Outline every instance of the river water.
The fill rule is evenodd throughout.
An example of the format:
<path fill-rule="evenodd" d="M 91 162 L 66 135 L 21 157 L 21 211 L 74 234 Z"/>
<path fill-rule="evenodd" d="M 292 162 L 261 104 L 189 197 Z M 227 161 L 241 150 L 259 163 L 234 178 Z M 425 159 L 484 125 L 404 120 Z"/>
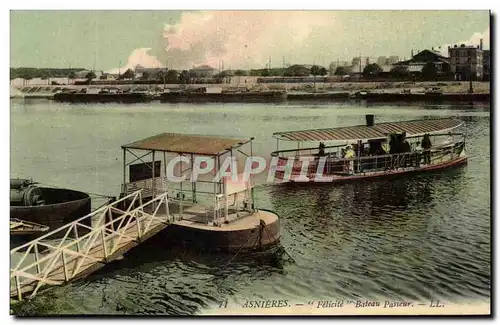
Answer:
<path fill-rule="evenodd" d="M 11 100 L 11 177 L 33 177 L 37 182 L 102 194 L 119 195 L 122 174 L 120 145 L 163 132 L 174 132 L 255 137 L 253 154 L 267 157 L 277 146 L 271 134 L 278 131 L 364 124 L 365 114 L 375 114 L 376 122 L 406 120 L 430 117 L 457 117 L 465 122 L 469 162 L 466 167 L 432 175 L 408 177 L 395 180 L 353 184 L 295 187 L 261 184 L 256 189 L 257 207 L 275 210 L 281 217 L 281 252 L 246 254 L 208 254 L 161 245 L 161 236 L 132 250 L 123 260 L 114 262 L 86 279 L 46 290 L 34 299 L 15 306 L 16 314 L 201 314 L 227 300 L 229 306 L 242 306 L 247 300 L 278 299 L 305 303 L 312 299 L 397 300 L 428 301 L 437 299 L 453 303 L 479 301 L 488 302 L 490 298 L 490 114 L 488 105 L 370 105 L 358 103 L 318 104 L 186 104 L 82 105 L 54 103 L 48 100 Z"/>

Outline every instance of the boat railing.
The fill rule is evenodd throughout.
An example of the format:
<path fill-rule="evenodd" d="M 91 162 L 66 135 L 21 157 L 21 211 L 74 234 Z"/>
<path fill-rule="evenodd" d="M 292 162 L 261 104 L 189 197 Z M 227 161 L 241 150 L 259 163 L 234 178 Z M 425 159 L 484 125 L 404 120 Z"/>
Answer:
<path fill-rule="evenodd" d="M 315 155 L 319 152 L 319 148 L 317 147 L 310 147 L 308 148 L 296 149 L 280 150 L 272 152 L 271 155 L 273 157 L 279 157 L 298 156 Z M 345 147 L 346 145 L 344 144 L 340 144 L 342 145 L 338 145 L 326 146 L 324 147 L 326 155 L 327 154 L 336 154 L 336 152 L 340 152 L 340 149 Z M 330 150 L 333 149 L 337 149 L 337 151 L 334 151 Z"/>
<path fill-rule="evenodd" d="M 44 284 L 60 284 L 78 276 L 85 267 L 84 263 L 100 261 L 92 254 L 91 249 L 101 248 L 105 260 L 117 252 L 124 244 L 126 238 L 130 238 L 130 229 L 136 229 L 137 238 L 131 238 L 139 242 L 157 222 L 168 224 L 175 221 L 170 215 L 168 209 L 168 199 L 166 193 L 144 202 L 142 192 L 139 190 L 96 210 L 91 213 L 33 240 L 10 251 L 11 261 L 14 256 L 20 257 L 15 266 L 11 267 L 11 291 L 15 292 L 20 301 L 23 293 L 22 287 L 32 286 L 31 298 Z M 55 272 L 57 265 L 62 265 L 63 271 L 63 281 L 53 281 L 49 275 Z M 56 234 L 63 234 L 62 239 L 55 244 L 47 240 Z M 87 231 L 84 235 L 80 235 L 80 227 Z M 91 224 L 86 223 L 90 220 Z"/>
<path fill-rule="evenodd" d="M 140 190 L 143 197 L 153 197 L 161 194 L 166 193 L 172 211 L 183 219 L 189 220 L 193 222 L 208 224 L 212 221 L 215 225 L 227 221 L 225 217 L 227 214 L 225 210 L 226 204 L 226 196 L 222 194 L 217 194 L 217 184 L 209 180 L 198 180 L 194 183 L 188 180 L 177 183 L 170 183 L 167 178 L 162 176 L 126 183 L 123 189 L 125 194 L 130 194 Z M 248 189 L 244 188 L 227 194 L 227 204 L 229 212 L 233 219 L 238 219 L 241 212 L 250 210 L 249 204 L 250 200 Z M 193 186 L 197 186 L 195 192 Z M 167 188 L 167 182 L 170 184 Z M 203 217 L 199 217 L 202 213 Z"/>
<path fill-rule="evenodd" d="M 278 150 L 271 153 L 271 157 L 294 157 L 318 155 L 319 151 L 319 147 L 317 146 L 313 147 L 294 149 Z M 435 144 L 434 147 L 441 146 L 447 143 L 453 143 L 463 141 L 465 141 L 465 133 L 437 133 L 435 134 L 430 134 L 431 143 Z M 347 142 L 343 144 L 326 146 L 323 148 L 326 156 L 333 157 L 341 157 L 341 150 L 347 146 Z M 410 136 L 406 138 L 409 142 L 413 144 L 417 142 L 422 140 L 422 136 Z"/>
<path fill-rule="evenodd" d="M 454 149 L 464 144 L 464 142 L 454 142 L 445 145 L 434 147 L 430 149 L 409 152 L 379 155 L 360 156 L 349 158 L 326 156 L 321 157 L 317 155 L 295 157 L 280 157 L 278 164 L 279 168 L 276 170 L 285 172 L 290 169 L 288 165 L 288 159 L 293 158 L 293 167 L 291 167 L 291 174 L 296 176 L 302 172 L 303 163 L 306 159 L 308 163 L 307 175 L 317 173 L 319 164 L 324 164 L 324 172 L 330 174 L 361 173 L 368 170 L 372 171 L 379 170 L 392 170 L 411 167 L 418 167 L 421 163 L 429 165 L 440 164 L 457 158 L 459 154 Z M 320 158 L 325 158 L 324 162 L 320 162 Z"/>

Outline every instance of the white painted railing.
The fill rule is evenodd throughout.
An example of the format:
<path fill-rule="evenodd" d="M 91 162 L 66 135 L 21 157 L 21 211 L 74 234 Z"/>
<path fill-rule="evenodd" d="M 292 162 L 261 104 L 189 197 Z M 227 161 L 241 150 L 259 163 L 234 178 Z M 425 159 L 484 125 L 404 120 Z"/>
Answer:
<path fill-rule="evenodd" d="M 167 193 L 163 193 L 143 204 L 142 200 L 142 189 L 98 209 L 91 213 L 32 241 L 11 250 L 11 261 L 24 252 L 21 258 L 11 270 L 11 296 L 15 295 L 20 301 L 25 293 L 31 292 L 30 298 L 34 296 L 43 285 L 59 285 L 76 277 L 83 271 L 82 266 L 85 262 L 96 263 L 106 263 L 109 257 L 126 244 L 134 241 L 138 241 L 149 232 L 154 221 L 167 224 L 173 221 L 169 214 Z M 45 241 L 63 233 L 64 234 L 59 244 L 50 244 Z M 63 279 L 55 278 L 51 272 L 62 267 L 64 275 Z M 90 251 L 103 248 L 101 254 Z M 121 203 L 127 207 L 122 210 L 117 207 Z M 88 231 L 83 237 L 79 234 L 83 231 Z M 90 221 L 91 226 L 85 225 Z M 161 206 L 163 211 L 159 213 Z"/>

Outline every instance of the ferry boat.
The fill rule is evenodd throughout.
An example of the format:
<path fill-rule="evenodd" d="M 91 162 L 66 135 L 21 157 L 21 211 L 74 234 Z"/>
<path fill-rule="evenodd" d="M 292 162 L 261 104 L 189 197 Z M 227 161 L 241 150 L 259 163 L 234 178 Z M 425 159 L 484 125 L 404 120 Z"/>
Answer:
<path fill-rule="evenodd" d="M 158 213 L 173 217 L 174 221 L 166 228 L 161 239 L 164 243 L 173 243 L 215 251 L 249 251 L 276 247 L 280 239 L 280 229 L 279 216 L 273 211 L 256 207 L 252 177 L 245 180 L 239 173 L 236 180 L 231 177 L 218 177 L 219 171 L 226 170 L 223 163 L 232 160 L 239 166 L 246 157 L 252 156 L 252 142 L 255 138 L 240 138 L 170 133 L 162 133 L 123 146 L 123 180 L 121 198 L 140 189 L 143 200 L 151 199 L 166 193 L 168 197 L 168 204 L 163 203 L 156 208 Z M 125 202 L 124 208 L 132 203 Z"/>
<path fill-rule="evenodd" d="M 275 175 L 277 182 L 325 182 L 329 183 L 371 179 L 405 174 L 435 171 L 467 164 L 467 157 L 465 147 L 465 134 L 452 131 L 463 125 L 462 121 L 448 118 L 416 120 L 397 122 L 390 122 L 375 124 L 374 115 L 366 115 L 366 125 L 310 130 L 277 132 L 272 135 L 278 139 L 278 150 L 270 155 L 278 159 Z M 298 148 L 290 150 L 279 150 L 279 141 L 292 141 L 298 143 Z M 320 143 L 313 146 L 301 147 L 303 142 L 312 143 Z M 330 141 L 343 142 L 342 144 L 324 145 Z"/>

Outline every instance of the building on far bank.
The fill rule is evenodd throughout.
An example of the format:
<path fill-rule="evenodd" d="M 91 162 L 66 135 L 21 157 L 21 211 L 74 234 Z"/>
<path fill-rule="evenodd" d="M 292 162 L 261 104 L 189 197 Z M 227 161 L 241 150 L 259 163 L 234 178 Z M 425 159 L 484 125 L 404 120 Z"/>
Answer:
<path fill-rule="evenodd" d="M 290 66 L 285 69 L 285 75 L 296 76 L 310 76 L 311 72 L 312 65 L 308 64 L 295 64 Z"/>
<path fill-rule="evenodd" d="M 200 65 L 202 66 L 194 67 L 188 71 L 190 72 L 190 74 L 195 77 L 211 77 L 215 75 L 215 73 L 216 69 L 207 65 Z"/>
<path fill-rule="evenodd" d="M 388 58 L 384 56 L 379 56 L 377 59 L 376 63 L 380 66 L 387 64 Z"/>
<path fill-rule="evenodd" d="M 352 71 L 352 75 L 356 78 L 357 78 L 363 75 L 363 72 L 365 68 L 368 64 L 376 63 L 377 62 L 373 62 L 368 59 L 363 62 L 363 63 L 351 66 Z M 387 76 L 391 70 L 393 66 L 392 65 L 382 64 L 384 65 L 379 65 L 381 69 L 379 76 Z"/>
<path fill-rule="evenodd" d="M 120 75 L 116 74 L 102 73 L 100 77 L 99 76 L 99 80 L 113 81 L 118 79 Z"/>
<path fill-rule="evenodd" d="M 479 80 L 483 79 L 483 70 L 484 66 L 483 61 L 483 53 L 482 44 L 483 40 L 481 39 L 479 46 L 461 44 L 460 46 L 456 45 L 448 47 L 449 57 L 450 55 L 451 73 L 453 73 L 455 80 L 469 80 L 470 77 L 473 80 Z"/>
<path fill-rule="evenodd" d="M 391 65 L 394 64 L 399 61 L 399 56 L 398 56 L 393 55 L 388 57 L 385 64 L 387 65 Z"/>
<path fill-rule="evenodd" d="M 138 65 L 134 68 L 135 79 L 136 78 L 142 78 L 144 74 L 149 75 L 150 78 L 157 75 L 160 71 L 164 72 L 168 70 L 169 69 L 163 68 L 158 68 L 160 67 L 152 68 L 146 68 L 142 66 Z M 121 73 L 124 73 L 126 71 L 121 71 Z"/>
<path fill-rule="evenodd" d="M 346 67 L 350 65 L 351 64 L 347 61 L 343 60 L 339 60 L 335 61 L 332 61 L 329 66 L 329 72 L 330 76 L 332 76 L 334 75 L 337 68 L 340 67 Z"/>
<path fill-rule="evenodd" d="M 436 67 L 437 73 L 439 75 L 443 75 L 447 74 L 450 69 L 450 62 L 448 58 L 433 50 L 425 49 L 412 56 L 409 60 L 399 61 L 393 65 L 400 65 L 408 67 L 409 74 L 417 75 L 421 73 L 423 68 L 426 64 L 431 63 Z"/>
<path fill-rule="evenodd" d="M 483 80 L 491 80 L 491 67 L 490 54 L 490 50 L 483 50 Z"/>

